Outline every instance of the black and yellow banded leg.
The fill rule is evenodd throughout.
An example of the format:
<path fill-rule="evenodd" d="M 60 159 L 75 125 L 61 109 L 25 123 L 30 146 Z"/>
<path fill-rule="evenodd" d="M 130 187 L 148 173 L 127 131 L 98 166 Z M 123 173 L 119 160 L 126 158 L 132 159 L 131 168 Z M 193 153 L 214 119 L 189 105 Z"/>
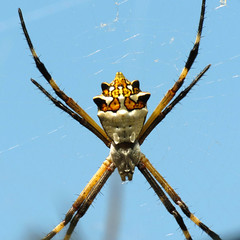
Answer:
<path fill-rule="evenodd" d="M 191 236 L 181 216 L 177 211 L 176 209 L 167 197 L 159 185 L 152 176 L 144 164 L 140 161 L 139 165 L 138 163 L 138 168 L 144 176 L 151 186 L 155 192 L 158 196 L 161 201 L 166 208 L 169 213 L 172 214 L 180 227 L 184 235 L 187 240 L 192 240 Z"/>
<path fill-rule="evenodd" d="M 62 102 L 53 97 L 50 93 L 43 88 L 38 82 L 33 79 L 31 79 L 32 83 L 37 86 L 39 90 L 47 96 L 56 106 L 64 111 L 81 124 L 94 133 L 109 147 L 110 146 L 110 142 L 107 141 L 105 137 L 100 134 L 97 134 L 99 133 L 95 131 L 95 128 L 91 125 L 83 118 L 77 114 L 69 108 Z"/>
<path fill-rule="evenodd" d="M 95 198 L 100 191 L 103 186 L 114 170 L 115 169 L 115 165 L 113 163 L 109 166 L 108 171 L 105 171 L 101 177 L 91 190 L 87 197 L 84 201 L 79 208 L 77 212 L 73 218 L 70 223 L 70 225 L 65 236 L 64 240 L 69 240 L 80 218 L 85 214 Z"/>
<path fill-rule="evenodd" d="M 81 205 L 85 206 L 90 203 L 91 203 L 91 197 L 93 196 L 95 197 L 100 190 L 103 185 L 114 170 L 116 166 L 111 162 L 113 161 L 106 159 L 96 173 L 89 182 L 80 194 L 69 210 L 65 216 L 65 219 L 59 224 L 41 240 L 47 240 L 51 239 L 67 225 L 71 220 L 76 211 L 80 210 L 78 209 L 83 209 Z"/>
<path fill-rule="evenodd" d="M 198 75 L 189 85 L 188 87 L 187 87 L 176 96 L 172 102 L 170 102 L 170 104 L 154 119 L 153 124 L 157 124 L 161 122 L 166 116 L 173 108 L 173 107 L 181 101 L 189 92 L 194 86 L 201 78 L 206 72 L 210 67 L 211 66 L 210 64 L 206 66 Z M 141 145 L 145 139 L 147 135 L 146 136 L 146 131 L 139 139 L 139 144 Z"/>
<path fill-rule="evenodd" d="M 71 98 L 66 95 L 58 86 L 48 71 L 45 66 L 40 60 L 34 48 L 31 40 L 26 27 L 22 13 L 21 9 L 19 7 L 18 11 L 21 23 L 22 28 L 26 39 L 34 60 L 37 68 L 41 73 L 50 85 L 55 92 L 58 97 L 63 100 L 66 104 L 67 105 L 87 122 L 92 127 L 88 128 L 98 137 L 109 147 L 111 141 L 104 131 L 87 113 Z"/>
<path fill-rule="evenodd" d="M 142 139 L 138 142 L 143 142 L 144 140 L 149 134 L 156 126 L 159 122 L 154 120 L 159 116 L 162 111 L 168 104 L 173 98 L 182 85 L 189 71 L 197 56 L 201 37 L 203 25 L 205 10 L 205 0 L 202 0 L 202 4 L 200 17 L 197 35 L 195 41 L 194 45 L 189 54 L 188 58 L 184 67 L 178 79 L 173 86 L 165 95 L 160 102 L 144 125 L 139 135 L 138 139 Z"/>
<path fill-rule="evenodd" d="M 184 214 L 189 218 L 206 233 L 213 239 L 216 240 L 221 240 L 221 238 L 214 232 L 199 220 L 195 215 L 191 213 L 186 205 L 181 199 L 171 186 L 168 183 L 161 175 L 152 165 L 148 159 L 142 154 L 141 162 L 149 171 L 152 175 L 160 184 L 166 192 L 174 202 L 176 204 L 180 207 Z"/>

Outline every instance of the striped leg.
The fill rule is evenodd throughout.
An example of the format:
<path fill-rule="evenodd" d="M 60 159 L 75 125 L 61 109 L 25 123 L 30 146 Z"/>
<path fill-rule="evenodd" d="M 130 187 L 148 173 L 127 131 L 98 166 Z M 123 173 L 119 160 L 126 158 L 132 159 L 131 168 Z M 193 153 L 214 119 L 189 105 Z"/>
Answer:
<path fill-rule="evenodd" d="M 102 135 L 98 132 L 96 132 L 95 128 L 91 125 L 83 118 L 77 114 L 60 101 L 56 99 L 48 92 L 37 82 L 33 79 L 31 79 L 32 83 L 37 86 L 39 90 L 47 96 L 56 106 L 64 111 L 77 121 L 82 125 L 84 126 L 91 131 L 100 139 L 105 143 L 105 145 L 109 147 L 110 146 L 110 142 Z"/>
<path fill-rule="evenodd" d="M 141 162 L 138 164 L 138 168 L 144 176 L 151 186 L 155 192 L 170 214 L 172 214 L 176 220 L 182 231 L 184 235 L 187 240 L 192 240 L 191 236 L 181 216 L 177 211 L 176 209 L 169 200 L 161 188 L 155 180 L 147 169 L 145 165 Z"/>
<path fill-rule="evenodd" d="M 92 203 L 96 196 L 100 191 L 103 186 L 114 170 L 115 169 L 115 165 L 113 163 L 108 167 L 108 171 L 105 171 L 95 186 L 94 186 L 89 194 L 82 204 L 79 208 L 76 214 L 73 218 L 68 229 L 66 234 L 64 240 L 69 240 L 80 218 L 83 217 L 86 212 Z"/>
<path fill-rule="evenodd" d="M 105 139 L 105 143 L 108 142 L 108 148 L 110 144 L 110 140 L 106 134 L 103 130 L 86 112 L 71 98 L 66 95 L 58 86 L 44 65 L 40 60 L 34 48 L 27 30 L 23 17 L 20 7 L 18 10 L 22 28 L 29 47 L 35 62 L 38 69 L 50 85 L 55 92 L 57 96 L 61 99 L 74 111 L 88 123 L 91 127 L 93 133 L 99 137 L 99 135 L 101 135 L 101 139 Z"/>
<path fill-rule="evenodd" d="M 112 161 L 107 159 L 103 163 L 99 169 L 96 173 L 83 190 L 65 216 L 65 219 L 59 224 L 49 233 L 41 240 L 47 240 L 51 239 L 59 232 L 72 220 L 70 227 L 73 230 L 75 226 L 71 227 L 72 226 L 77 223 L 76 218 L 75 216 L 73 219 L 73 216 L 77 210 L 76 216 L 78 217 L 79 213 L 85 213 L 91 204 L 93 200 L 99 192 L 104 184 L 115 168 L 115 166 L 112 162 Z M 68 239 L 70 238 L 65 238 Z"/>
<path fill-rule="evenodd" d="M 192 213 L 191 213 L 186 205 L 181 199 L 178 195 L 174 190 L 161 175 L 152 165 L 148 159 L 143 155 L 142 154 L 141 162 L 151 173 L 153 177 L 157 180 L 167 193 L 175 203 L 176 204 L 180 207 L 184 214 L 189 218 L 206 233 L 213 239 L 216 240 L 221 240 L 221 238 L 214 232 L 210 229 L 204 224 Z"/>
<path fill-rule="evenodd" d="M 157 116 L 153 122 L 153 123 L 157 124 L 163 120 L 166 116 L 173 108 L 176 104 L 180 102 L 189 92 L 193 87 L 200 79 L 210 67 L 212 65 L 209 65 L 205 67 L 199 74 L 191 83 L 189 86 L 179 93 L 175 99 Z M 147 136 L 149 134 L 146 132 L 144 132 L 142 136 L 139 139 L 139 144 L 141 145 Z"/>
<path fill-rule="evenodd" d="M 189 71 L 197 56 L 201 37 L 203 25 L 205 9 L 205 0 L 202 0 L 201 14 L 198 29 L 198 31 L 194 45 L 192 49 L 189 54 L 187 61 L 178 79 L 173 86 L 166 94 L 160 102 L 156 108 L 143 127 L 143 128 L 139 135 L 138 139 L 142 139 L 142 143 L 144 140 L 149 134 L 157 125 L 160 121 L 155 121 L 157 117 L 161 114 L 162 111 L 168 104 L 173 98 L 182 85 Z"/>

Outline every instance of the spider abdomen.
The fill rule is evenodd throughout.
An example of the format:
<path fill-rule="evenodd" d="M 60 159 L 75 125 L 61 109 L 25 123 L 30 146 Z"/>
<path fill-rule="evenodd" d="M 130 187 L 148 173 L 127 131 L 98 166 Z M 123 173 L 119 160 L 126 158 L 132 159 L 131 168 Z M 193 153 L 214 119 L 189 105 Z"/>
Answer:
<path fill-rule="evenodd" d="M 148 111 L 146 105 L 147 101 L 150 97 L 150 93 L 142 92 L 139 88 L 139 81 L 135 80 L 131 82 L 127 80 L 121 72 L 117 72 L 114 80 L 110 84 L 106 83 L 102 83 L 102 94 L 93 98 L 98 107 L 98 116 L 105 131 L 108 136 L 115 144 L 124 143 L 134 143 L 136 140 L 143 126 Z"/>
<path fill-rule="evenodd" d="M 147 113 L 148 112 L 146 108 L 139 110 L 134 110 L 130 112 L 126 110 L 122 109 L 116 112 L 116 113 L 109 111 L 111 112 L 104 112 L 100 111 L 98 112 L 98 116 L 104 129 L 108 136 L 112 139 L 115 144 L 123 143 L 125 142 L 134 143 L 136 140 L 143 126 Z"/>

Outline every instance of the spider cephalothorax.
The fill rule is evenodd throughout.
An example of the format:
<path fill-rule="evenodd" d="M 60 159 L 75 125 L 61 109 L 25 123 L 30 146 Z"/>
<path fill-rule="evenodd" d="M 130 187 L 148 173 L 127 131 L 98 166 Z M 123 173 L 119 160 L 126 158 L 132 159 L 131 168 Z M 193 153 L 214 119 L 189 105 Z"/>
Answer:
<path fill-rule="evenodd" d="M 139 88 L 139 81 L 135 80 L 130 83 L 121 72 L 117 72 L 114 80 L 110 84 L 106 83 L 102 83 L 102 94 L 93 98 L 98 107 L 98 116 L 105 131 L 108 136 L 112 141 L 110 153 L 110 157 L 118 169 L 122 180 L 125 181 L 126 176 L 131 181 L 135 165 L 140 161 L 140 148 L 137 139 L 145 121 L 148 110 L 146 104 L 151 94 L 147 92 L 142 92 Z"/>

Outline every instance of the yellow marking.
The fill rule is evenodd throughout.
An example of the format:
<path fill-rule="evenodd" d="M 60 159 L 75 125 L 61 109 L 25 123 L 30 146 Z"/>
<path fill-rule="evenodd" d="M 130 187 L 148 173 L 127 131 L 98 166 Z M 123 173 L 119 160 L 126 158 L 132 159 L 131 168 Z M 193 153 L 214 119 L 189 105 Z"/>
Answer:
<path fill-rule="evenodd" d="M 178 81 L 176 82 L 183 81 L 185 79 L 188 72 L 188 69 L 185 67 L 184 67 L 181 73 Z M 176 89 L 175 87 L 174 91 Z M 176 92 L 178 90 L 177 88 Z"/>
<path fill-rule="evenodd" d="M 195 44 L 199 43 L 201 38 L 201 36 L 199 32 L 196 37 Z"/>
<path fill-rule="evenodd" d="M 109 96 L 111 96 L 115 98 L 120 97 L 118 96 L 123 95 L 125 97 L 129 97 L 131 95 L 131 91 L 127 88 L 127 85 L 131 85 L 131 84 L 125 77 L 121 72 L 117 72 L 115 78 L 111 84 L 109 85 L 114 87 L 114 90 L 109 93 Z"/>
<path fill-rule="evenodd" d="M 199 226 L 201 222 L 198 218 L 191 213 L 190 218 L 195 224 Z"/>
<path fill-rule="evenodd" d="M 137 103 L 132 100 L 131 99 L 127 97 L 124 102 L 125 107 L 129 110 L 137 109 L 141 109 L 145 107 L 146 106 L 145 102 L 141 101 L 138 101 Z"/>
<path fill-rule="evenodd" d="M 120 93 L 119 89 L 114 89 L 111 93 L 113 98 L 117 98 L 120 94 Z"/>
<path fill-rule="evenodd" d="M 115 76 L 115 78 L 113 82 L 118 86 L 118 85 L 122 85 L 122 86 L 126 87 L 127 84 L 131 84 L 130 83 L 125 77 L 122 72 L 117 72 Z"/>
<path fill-rule="evenodd" d="M 109 96 L 109 90 L 105 89 L 105 91 L 104 89 L 102 94 L 105 96 Z"/>
<path fill-rule="evenodd" d="M 53 229 L 53 232 L 56 233 L 60 232 L 64 227 L 65 225 L 64 226 L 64 221 L 62 222 Z"/>
<path fill-rule="evenodd" d="M 108 111 L 108 107 L 107 104 L 103 103 L 100 109 L 105 112 Z"/>
<path fill-rule="evenodd" d="M 38 57 L 33 47 L 32 49 L 30 49 L 34 58 L 38 58 Z"/>
<path fill-rule="evenodd" d="M 112 97 L 113 99 L 108 106 L 107 101 L 102 101 L 102 105 L 98 109 L 105 112 L 107 111 L 111 111 L 115 112 L 120 109 L 120 102 L 119 97 L 122 96 L 125 98 L 124 105 L 128 110 L 139 109 L 146 107 L 146 103 L 142 101 L 138 101 L 136 102 L 131 99 L 130 98 L 131 95 L 138 94 L 140 91 L 138 87 L 132 87 L 137 85 L 135 81 L 131 82 L 126 79 L 124 75 L 120 72 L 117 72 L 115 77 L 113 81 L 110 84 L 106 83 L 102 83 L 102 88 L 104 89 L 101 96 L 106 97 Z M 100 97 L 103 99 L 105 98 Z"/>
<path fill-rule="evenodd" d="M 123 96 L 125 97 L 129 97 L 131 94 L 131 92 L 126 86 L 122 91 Z"/>
<path fill-rule="evenodd" d="M 54 90 L 58 92 L 62 92 L 61 91 L 55 81 L 51 78 L 49 81 L 49 83 Z M 66 101 L 66 96 L 67 95 L 63 94 L 64 98 L 65 96 L 64 101 Z"/>
<path fill-rule="evenodd" d="M 137 107 L 136 108 L 140 109 L 145 107 L 146 106 L 145 102 L 141 101 L 140 100 L 137 104 Z"/>
<path fill-rule="evenodd" d="M 182 230 L 186 239 L 191 239 L 191 237 L 188 231 L 189 230 Z"/>
<path fill-rule="evenodd" d="M 124 103 L 125 107 L 129 110 L 132 110 L 136 108 L 136 103 L 129 98 L 126 98 Z"/>
<path fill-rule="evenodd" d="M 120 104 L 118 98 L 115 98 L 110 104 L 109 108 L 107 109 L 113 111 L 114 111 L 114 112 L 118 110 L 119 110 L 120 106 Z"/>
<path fill-rule="evenodd" d="M 124 78 L 125 80 L 125 77 L 122 72 L 117 72 L 115 76 L 115 79 L 119 79 Z"/>

